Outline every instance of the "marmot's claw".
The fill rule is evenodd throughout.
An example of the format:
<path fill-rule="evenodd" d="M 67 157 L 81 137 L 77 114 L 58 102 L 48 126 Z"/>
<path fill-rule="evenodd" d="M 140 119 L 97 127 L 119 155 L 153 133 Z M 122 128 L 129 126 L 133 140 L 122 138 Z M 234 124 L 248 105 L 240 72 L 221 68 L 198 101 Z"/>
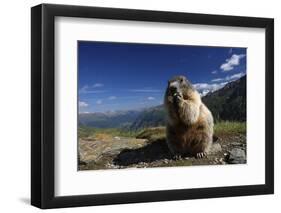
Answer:
<path fill-rule="evenodd" d="M 177 155 L 179 154 L 173 156 L 174 161 L 175 160 L 181 160 L 181 155 Z"/>
<path fill-rule="evenodd" d="M 205 152 L 200 152 L 196 154 L 196 158 L 200 158 L 207 157 L 207 153 Z"/>

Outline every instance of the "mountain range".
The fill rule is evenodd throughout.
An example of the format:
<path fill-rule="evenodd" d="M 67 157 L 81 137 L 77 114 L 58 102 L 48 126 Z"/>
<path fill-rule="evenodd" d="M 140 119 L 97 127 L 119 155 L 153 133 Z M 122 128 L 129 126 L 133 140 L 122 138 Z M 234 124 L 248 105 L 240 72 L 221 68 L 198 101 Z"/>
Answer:
<path fill-rule="evenodd" d="M 163 104 L 158 106 L 152 107 L 146 109 L 136 110 L 121 111 L 102 113 L 85 113 L 79 114 L 79 126 L 86 126 L 100 128 L 122 128 L 132 130 L 136 130 L 149 127 L 164 126 L 166 118 Z M 234 121 L 246 121 L 246 75 L 239 79 L 231 82 L 227 84 L 222 88 L 214 92 L 210 92 L 202 98 L 203 103 L 205 103 L 212 113 L 215 121 L 225 120 Z"/>
<path fill-rule="evenodd" d="M 235 81 L 231 82 L 227 84 L 222 88 L 218 90 L 208 94 L 201 99 L 205 104 L 211 111 L 215 120 L 243 121 L 246 121 L 246 75 Z"/>
<path fill-rule="evenodd" d="M 129 110 L 127 111 L 106 112 L 104 113 L 99 112 L 95 113 L 83 113 L 79 114 L 79 126 L 85 126 L 101 128 L 124 128 L 130 126 L 138 117 L 143 111 L 141 110 Z"/>

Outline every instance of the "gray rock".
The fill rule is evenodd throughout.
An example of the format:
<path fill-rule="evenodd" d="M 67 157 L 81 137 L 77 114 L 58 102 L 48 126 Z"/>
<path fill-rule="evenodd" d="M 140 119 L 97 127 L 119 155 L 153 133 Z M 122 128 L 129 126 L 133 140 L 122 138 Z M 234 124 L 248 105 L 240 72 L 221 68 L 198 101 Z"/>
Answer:
<path fill-rule="evenodd" d="M 220 143 L 216 142 L 212 144 L 210 151 L 211 154 L 216 154 L 214 153 L 221 152 L 222 151 L 222 147 L 221 147 Z"/>
<path fill-rule="evenodd" d="M 229 150 L 229 155 L 226 156 L 226 162 L 230 164 L 242 164 L 246 163 L 246 155 L 244 150 L 239 148 L 233 148 L 230 152 Z"/>

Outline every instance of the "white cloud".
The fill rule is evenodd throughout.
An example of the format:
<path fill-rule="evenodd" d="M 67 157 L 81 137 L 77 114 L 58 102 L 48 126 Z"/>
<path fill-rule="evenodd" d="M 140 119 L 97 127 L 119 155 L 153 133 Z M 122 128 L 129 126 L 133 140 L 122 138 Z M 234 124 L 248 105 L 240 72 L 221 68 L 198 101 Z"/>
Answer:
<path fill-rule="evenodd" d="M 133 92 L 142 92 L 146 93 L 147 91 L 147 93 L 154 92 L 162 92 L 162 90 L 154 89 L 131 89 L 128 91 Z"/>
<path fill-rule="evenodd" d="M 193 85 L 198 92 L 199 92 L 201 96 L 204 96 L 210 92 L 213 92 L 220 89 L 226 85 L 228 83 L 232 81 L 234 81 L 244 76 L 246 74 L 242 72 L 232 75 L 224 77 L 226 78 L 221 78 L 213 79 L 212 82 L 220 82 L 222 83 L 209 83 L 211 84 L 205 83 L 197 83 Z M 223 82 L 221 82 L 222 80 Z"/>
<path fill-rule="evenodd" d="M 79 93 L 86 93 L 87 89 L 88 91 L 89 86 L 88 85 L 84 85 L 83 87 L 79 89 Z"/>
<path fill-rule="evenodd" d="M 200 97 L 201 95 L 202 97 L 206 95 L 211 91 L 207 90 L 204 90 L 200 93 Z"/>
<path fill-rule="evenodd" d="M 220 68 L 222 71 L 226 72 L 231 70 L 235 67 L 233 66 L 238 66 L 240 64 L 240 60 L 246 56 L 245 54 L 239 54 L 241 55 L 233 54 L 230 58 L 226 59 L 226 62 L 221 65 Z"/>
<path fill-rule="evenodd" d="M 228 82 L 239 79 L 240 78 L 246 74 L 243 72 L 241 72 L 236 74 L 228 76 L 227 76 L 224 78 L 217 78 L 210 81 L 214 82 L 219 82 L 224 81 Z"/>
<path fill-rule="evenodd" d="M 118 97 L 114 96 L 109 96 L 108 99 L 110 100 L 114 100 Z"/>
<path fill-rule="evenodd" d="M 223 87 L 227 82 L 222 82 L 224 83 L 215 83 L 211 84 L 205 83 L 200 83 L 194 84 L 195 89 L 203 91 L 204 90 L 214 91 L 219 89 Z"/>
<path fill-rule="evenodd" d="M 92 89 L 96 87 L 92 86 L 84 85 L 83 87 L 79 89 L 79 94 L 83 94 L 98 93 L 103 93 L 107 91 L 104 90 L 96 90 Z"/>
<path fill-rule="evenodd" d="M 215 82 L 223 81 L 225 79 L 221 78 L 217 78 L 210 81 Z"/>
<path fill-rule="evenodd" d="M 91 112 L 86 111 L 84 112 L 79 112 L 79 114 L 89 114 Z"/>
<path fill-rule="evenodd" d="M 225 86 L 228 82 L 223 82 L 221 83 L 215 83 L 211 84 L 205 83 L 198 83 L 193 85 L 198 92 L 199 92 L 201 96 L 203 96 L 210 92 L 213 92 L 220 89 Z"/>
<path fill-rule="evenodd" d="M 147 97 L 147 100 L 155 100 L 155 98 L 150 96 L 151 97 Z"/>
<path fill-rule="evenodd" d="M 97 88 L 102 87 L 105 85 L 101 83 L 94 83 L 96 84 L 92 85 L 93 88 Z"/>
<path fill-rule="evenodd" d="M 227 81 L 231 81 L 236 80 L 240 78 L 246 74 L 242 72 L 238 73 L 230 76 L 228 76 L 224 79 Z"/>
<path fill-rule="evenodd" d="M 217 74 L 217 70 L 214 70 L 210 73 L 214 74 Z"/>
<path fill-rule="evenodd" d="M 96 101 L 96 104 L 101 105 L 102 104 L 102 100 L 100 99 Z"/>
<path fill-rule="evenodd" d="M 89 106 L 89 104 L 83 101 L 79 101 L 79 107 L 85 107 Z"/>

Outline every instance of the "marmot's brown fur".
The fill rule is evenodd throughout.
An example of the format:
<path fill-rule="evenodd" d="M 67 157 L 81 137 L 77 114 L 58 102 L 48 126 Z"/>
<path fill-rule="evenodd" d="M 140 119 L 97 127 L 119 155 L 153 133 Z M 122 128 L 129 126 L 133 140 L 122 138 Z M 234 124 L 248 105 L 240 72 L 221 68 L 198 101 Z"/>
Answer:
<path fill-rule="evenodd" d="M 213 118 L 211 113 L 206 106 L 202 103 L 200 95 L 189 81 L 183 76 L 176 76 L 168 82 L 168 86 L 165 95 L 165 107 L 167 112 L 168 118 L 166 131 L 167 139 L 167 143 L 172 154 L 176 156 L 183 155 L 192 155 L 200 158 L 206 155 L 211 148 L 213 136 Z"/>

